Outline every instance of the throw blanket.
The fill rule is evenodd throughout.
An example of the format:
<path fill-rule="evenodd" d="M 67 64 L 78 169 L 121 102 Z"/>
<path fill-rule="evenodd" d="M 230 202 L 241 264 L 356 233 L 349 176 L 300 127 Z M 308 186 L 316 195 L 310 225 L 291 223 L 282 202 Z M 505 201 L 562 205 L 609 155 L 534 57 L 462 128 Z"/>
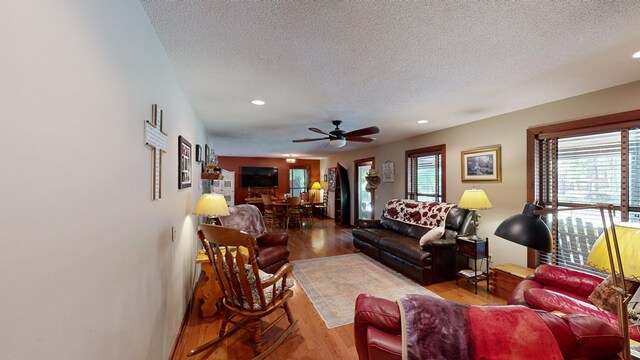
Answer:
<path fill-rule="evenodd" d="M 405 199 L 392 199 L 386 204 L 383 215 L 388 218 L 411 224 L 432 228 L 445 226 L 446 217 L 449 211 L 455 204 L 444 203 L 440 202 L 423 202 Z"/>
<path fill-rule="evenodd" d="M 260 210 L 256 206 L 248 204 L 243 204 L 241 205 L 233 206 L 229 207 L 230 216 L 219 217 L 222 226 L 231 228 L 242 231 L 251 235 L 255 238 L 259 237 L 267 233 Z"/>
<path fill-rule="evenodd" d="M 544 323 L 531 309 L 519 306 L 472 306 L 453 303 L 446 300 L 424 295 L 406 295 L 398 301 L 401 314 L 402 334 L 402 360 L 410 359 L 475 360 L 485 359 L 498 360 L 531 359 L 559 360 L 563 358 L 554 336 Z"/>

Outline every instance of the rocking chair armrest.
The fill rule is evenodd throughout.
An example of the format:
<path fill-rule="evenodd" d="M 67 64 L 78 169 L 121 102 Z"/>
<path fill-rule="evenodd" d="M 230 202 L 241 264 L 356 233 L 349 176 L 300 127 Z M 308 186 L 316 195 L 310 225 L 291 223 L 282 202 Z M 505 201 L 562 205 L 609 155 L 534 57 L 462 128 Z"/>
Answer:
<path fill-rule="evenodd" d="M 286 263 L 270 278 L 262 282 L 263 287 L 267 287 L 272 285 L 283 278 L 285 274 L 290 273 L 292 272 L 293 268 L 293 267 L 290 263 Z"/>

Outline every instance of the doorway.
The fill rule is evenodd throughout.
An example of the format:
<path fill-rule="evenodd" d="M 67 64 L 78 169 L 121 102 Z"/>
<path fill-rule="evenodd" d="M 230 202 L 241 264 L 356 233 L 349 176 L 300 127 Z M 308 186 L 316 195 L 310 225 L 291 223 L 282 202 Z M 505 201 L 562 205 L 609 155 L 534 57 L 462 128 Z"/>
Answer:
<path fill-rule="evenodd" d="M 357 220 L 363 219 L 368 220 L 374 219 L 375 201 L 375 190 L 367 191 L 366 187 L 367 185 L 366 177 L 370 169 L 375 168 L 375 158 L 371 157 L 371 158 L 360 159 L 354 161 L 355 174 L 354 191 L 355 196 L 354 199 L 354 222 L 357 223 Z"/>

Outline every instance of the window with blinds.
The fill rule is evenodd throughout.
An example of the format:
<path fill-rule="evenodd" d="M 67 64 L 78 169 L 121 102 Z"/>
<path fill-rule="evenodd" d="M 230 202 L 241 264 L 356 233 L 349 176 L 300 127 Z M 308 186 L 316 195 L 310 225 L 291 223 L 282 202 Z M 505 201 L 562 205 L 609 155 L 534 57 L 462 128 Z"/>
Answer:
<path fill-rule="evenodd" d="M 406 152 L 407 173 L 406 198 L 421 201 L 444 201 L 444 168 L 443 164 L 445 147 L 443 145 L 434 147 L 411 150 Z"/>
<path fill-rule="evenodd" d="M 569 208 L 599 203 L 612 204 L 617 208 L 615 221 L 640 221 L 640 128 L 623 128 L 599 133 L 579 134 L 565 134 L 561 136 L 539 136 L 536 143 L 536 198 L 544 202 L 548 207 L 559 208 Z M 593 273 L 598 273 L 585 263 L 592 246 L 603 231 L 599 210 L 570 210 L 547 216 L 547 220 L 554 236 L 554 252 L 549 254 L 538 252 L 538 263 L 549 263 Z"/>

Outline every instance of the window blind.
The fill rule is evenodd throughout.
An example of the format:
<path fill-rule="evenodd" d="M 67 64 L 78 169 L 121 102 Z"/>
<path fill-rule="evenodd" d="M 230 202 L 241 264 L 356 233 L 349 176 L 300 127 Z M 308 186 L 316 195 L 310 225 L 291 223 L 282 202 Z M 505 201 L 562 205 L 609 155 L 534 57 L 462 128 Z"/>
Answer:
<path fill-rule="evenodd" d="M 415 154 L 407 156 L 407 198 L 419 201 L 443 201 L 442 184 L 442 154 L 438 152 L 429 154 Z"/>
<path fill-rule="evenodd" d="M 598 203 L 614 204 L 620 211 L 616 211 L 615 221 L 640 221 L 640 129 L 620 129 L 601 133 L 538 139 L 536 149 L 536 198 L 544 202 L 547 207 L 558 208 L 574 207 Z M 586 260 L 593 244 L 603 231 L 600 212 L 596 209 L 561 211 L 546 218 L 554 239 L 554 251 L 549 254 L 537 252 L 538 263 L 549 263 L 602 275 L 586 264 Z"/>

